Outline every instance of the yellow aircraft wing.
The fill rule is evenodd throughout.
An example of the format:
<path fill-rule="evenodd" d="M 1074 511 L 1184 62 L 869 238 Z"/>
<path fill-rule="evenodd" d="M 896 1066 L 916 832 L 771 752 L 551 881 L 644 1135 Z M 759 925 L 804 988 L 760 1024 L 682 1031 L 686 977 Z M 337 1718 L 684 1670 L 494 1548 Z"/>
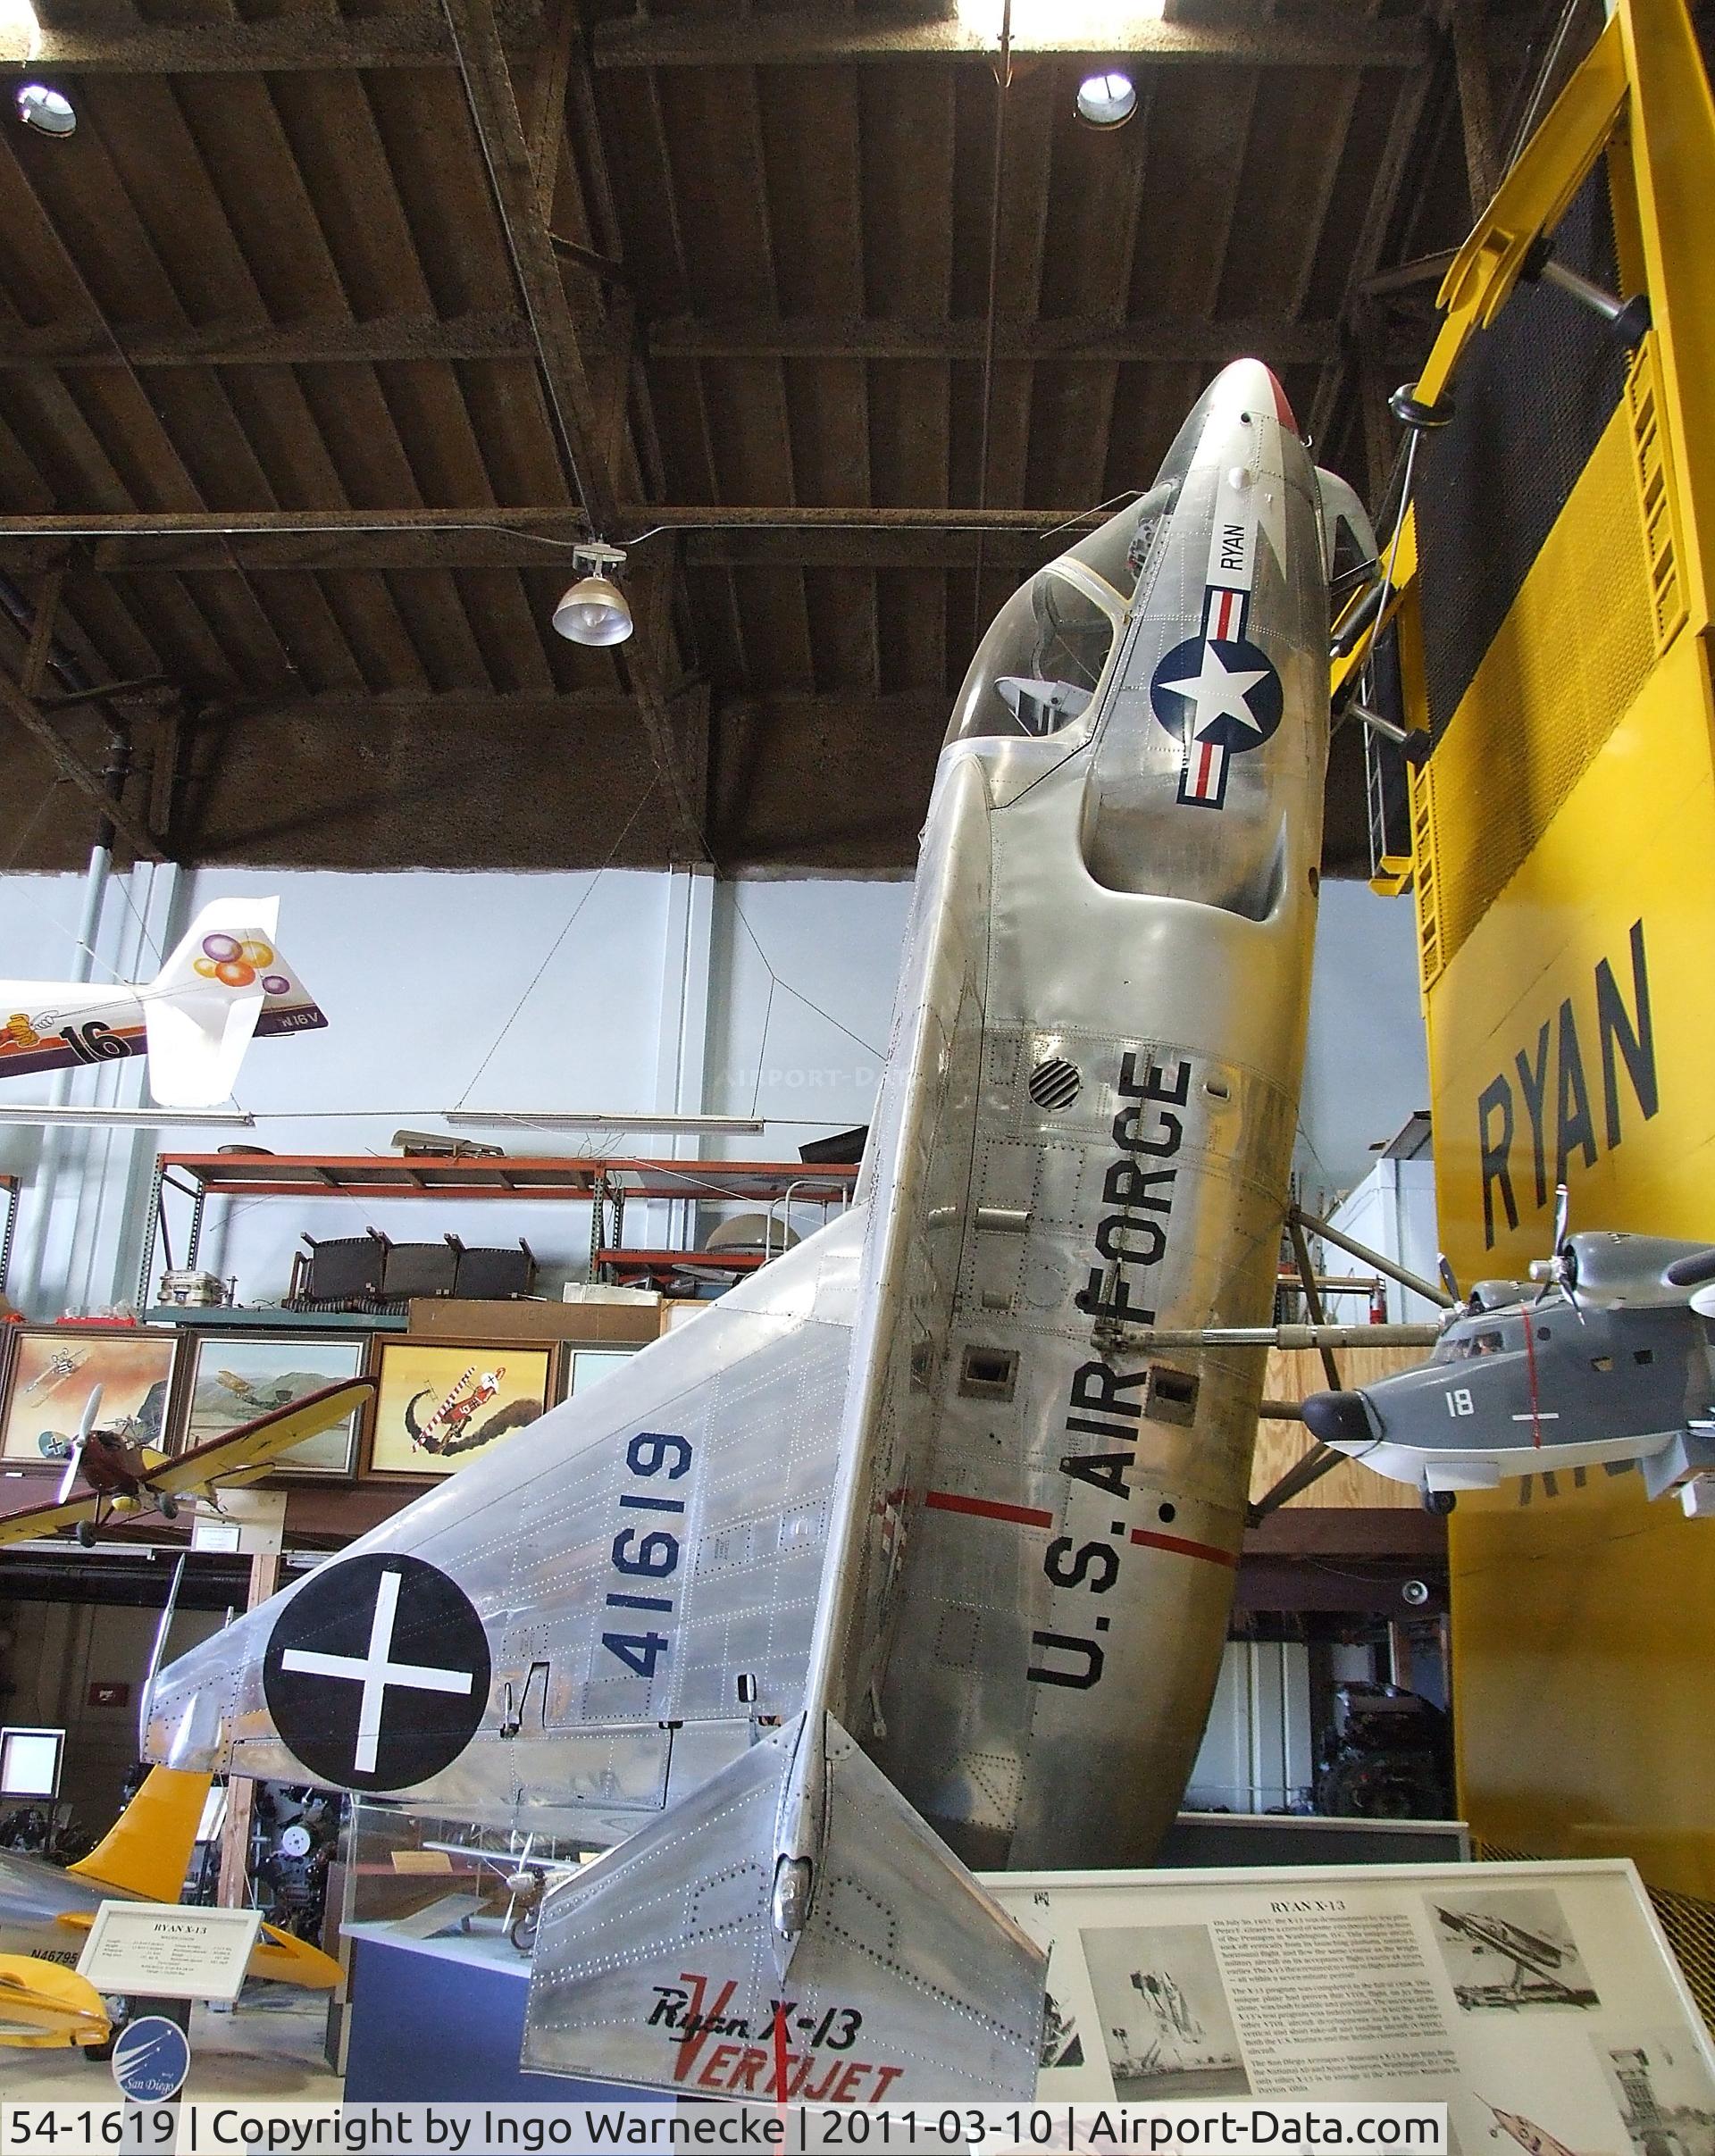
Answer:
<path fill-rule="evenodd" d="M 246 1967 L 246 1976 L 293 1985 L 309 1990 L 333 1990 L 344 1980 L 340 1964 L 316 1946 L 264 1920 Z M 86 1935 L 94 1926 L 96 1911 L 62 1911 L 54 1921 L 70 1930 Z M 6 1992 L 0 1983 L 0 2027 L 4 2025 Z M 0 1957 L 0 1968 L 7 1958 Z"/>
<path fill-rule="evenodd" d="M 74 1971 L 35 1956 L 0 1955 L 0 2045 L 27 2048 L 45 2048 L 105 2043 L 112 2031 L 101 1998 L 91 1985 Z"/>
<path fill-rule="evenodd" d="M 93 1494 L 86 1493 L 62 1504 L 48 1502 L 0 1517 L 0 1548 L 11 1542 L 36 1539 L 95 1518 L 98 1501 Z"/>
<path fill-rule="evenodd" d="M 362 1378 L 344 1381 L 306 1395 L 173 1458 L 148 1475 L 147 1492 L 206 1493 L 218 1485 L 238 1486 L 267 1474 L 279 1456 L 304 1441 L 339 1424 L 374 1395 L 376 1380 Z M 0 1517 L 0 1545 L 40 1537 L 96 1517 L 98 1500 L 87 1491 L 62 1504 L 50 1502 Z"/>
<path fill-rule="evenodd" d="M 375 1394 L 377 1380 L 359 1377 L 328 1386 L 240 1425 L 223 1435 L 178 1455 L 149 1479 L 149 1489 L 171 1494 L 206 1492 L 220 1484 L 235 1485 L 266 1473 L 281 1453 L 344 1421 Z"/>

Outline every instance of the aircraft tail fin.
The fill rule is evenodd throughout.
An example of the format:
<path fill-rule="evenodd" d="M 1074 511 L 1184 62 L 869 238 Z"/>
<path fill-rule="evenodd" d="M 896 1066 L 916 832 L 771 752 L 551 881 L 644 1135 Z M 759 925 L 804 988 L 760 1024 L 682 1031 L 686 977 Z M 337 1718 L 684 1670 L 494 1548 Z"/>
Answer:
<path fill-rule="evenodd" d="M 87 1856 L 68 1868 L 71 1874 L 96 1884 L 117 1888 L 151 1901 L 176 1904 L 182 1892 L 211 1776 L 155 1766 L 101 1843 Z"/>
<path fill-rule="evenodd" d="M 278 898 L 221 898 L 202 908 L 153 982 L 139 987 L 145 1018 L 151 1091 L 159 1106 L 179 1107 L 210 1107 L 229 1097 L 249 1040 L 256 1034 L 325 1024 L 325 1020 L 280 954 L 275 942 Z"/>
<path fill-rule="evenodd" d="M 530 2068 L 697 2093 L 826 2103 L 1033 2095 L 1042 2043 L 1045 1960 L 832 1717 L 800 1716 L 759 1742 L 662 1818 L 552 1890 L 543 1904 L 535 1951 L 522 2064 Z M 793 1792 L 809 1785 L 823 1791 L 820 1857 L 812 1859 L 807 1916 L 790 1939 L 778 1927 L 782 1908 L 798 1886 L 779 1848 Z M 816 1742 L 819 1720 L 824 1752 L 807 1777 L 800 1748 Z"/>

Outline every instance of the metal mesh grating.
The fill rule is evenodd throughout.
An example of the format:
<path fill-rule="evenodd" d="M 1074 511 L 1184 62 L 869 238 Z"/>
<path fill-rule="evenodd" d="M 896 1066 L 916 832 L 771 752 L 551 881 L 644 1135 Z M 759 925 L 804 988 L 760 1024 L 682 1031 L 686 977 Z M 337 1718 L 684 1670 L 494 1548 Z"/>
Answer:
<path fill-rule="evenodd" d="M 1622 401 L 1585 465 L 1567 506 L 1484 656 L 1453 724 L 1440 740 L 1422 777 L 1435 833 L 1435 948 L 1422 953 L 1426 984 L 1449 961 L 1526 858 L 1641 688 L 1659 653 L 1657 602 L 1641 506 L 1637 445 L 1629 408 Z"/>
<path fill-rule="evenodd" d="M 1706 2025 L 1715 2032 L 1715 1904 L 1697 1897 L 1652 1888 L 1649 1892 L 1657 1915 Z"/>
<path fill-rule="evenodd" d="M 1415 495 L 1426 687 L 1432 737 L 1440 741 L 1624 393 L 1627 357 L 1603 323 L 1558 288 L 1519 285 L 1490 328 L 1468 349 L 1455 384 L 1453 421 L 1423 444 Z M 1599 161 L 1552 237 L 1556 258 L 1611 289 L 1619 275 L 1605 165 Z"/>
<path fill-rule="evenodd" d="M 1431 986 L 1525 861 L 1644 683 L 1653 662 L 1686 618 L 1670 473 L 1665 460 L 1652 338 L 1630 360 L 1598 318 L 1553 287 L 1522 287 L 1473 348 L 1459 378 L 1453 422 L 1426 443 L 1417 498 L 1425 696 L 1435 752 L 1411 791 L 1422 983 Z M 1618 274 L 1606 167 L 1598 163 L 1553 238 L 1556 257 L 1613 289 Z"/>
<path fill-rule="evenodd" d="M 1715 2034 L 1715 1904 L 1694 1896 L 1646 1886 L 1652 1904 L 1706 2026 Z M 1472 1856 L 1477 1861 L 1529 1862 L 1533 1853 L 1489 1843 L 1472 1836 Z"/>

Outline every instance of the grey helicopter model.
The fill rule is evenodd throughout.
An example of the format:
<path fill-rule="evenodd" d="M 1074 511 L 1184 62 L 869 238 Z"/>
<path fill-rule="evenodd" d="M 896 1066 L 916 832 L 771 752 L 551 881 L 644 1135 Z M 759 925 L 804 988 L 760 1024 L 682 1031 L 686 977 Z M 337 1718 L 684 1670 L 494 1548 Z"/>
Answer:
<path fill-rule="evenodd" d="M 1451 1511 L 1460 1492 L 1494 1488 L 1502 1479 L 1560 1469 L 1640 1467 L 1650 1498 L 1664 1496 L 1715 1467 L 1715 1246 L 1613 1231 L 1567 1233 L 1568 1191 L 1560 1186 L 1553 1256 L 1531 1266 L 1534 1283 L 1485 1279 L 1445 1323 L 1428 1360 L 1359 1389 L 1323 1391 L 1302 1401 L 1302 1420 L 1319 1443 L 1386 1477 L 1418 1486 L 1432 1510 Z"/>

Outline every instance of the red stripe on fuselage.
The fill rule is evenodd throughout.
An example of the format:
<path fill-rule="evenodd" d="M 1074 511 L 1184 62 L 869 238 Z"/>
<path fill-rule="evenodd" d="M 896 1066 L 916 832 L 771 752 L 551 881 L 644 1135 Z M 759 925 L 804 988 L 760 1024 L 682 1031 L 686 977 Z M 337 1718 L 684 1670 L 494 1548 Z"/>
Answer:
<path fill-rule="evenodd" d="M 1133 1528 L 1129 1538 L 1134 1544 L 1159 1549 L 1217 1564 L 1229 1568 L 1236 1568 L 1239 1561 L 1238 1556 L 1216 1546 L 1141 1528 Z"/>
<path fill-rule="evenodd" d="M 1052 1513 L 950 1492 L 929 1492 L 924 1497 L 924 1507 L 1046 1530 L 1054 1525 Z M 1239 1556 L 1216 1546 L 1148 1529 L 1133 1528 L 1129 1539 L 1134 1544 L 1160 1550 L 1236 1569 Z"/>
<path fill-rule="evenodd" d="M 1053 1516 L 1050 1512 L 948 1492 L 929 1492 L 924 1500 L 926 1508 L 945 1510 L 975 1517 L 998 1519 L 1017 1525 L 1045 1530 L 1053 1525 Z"/>

